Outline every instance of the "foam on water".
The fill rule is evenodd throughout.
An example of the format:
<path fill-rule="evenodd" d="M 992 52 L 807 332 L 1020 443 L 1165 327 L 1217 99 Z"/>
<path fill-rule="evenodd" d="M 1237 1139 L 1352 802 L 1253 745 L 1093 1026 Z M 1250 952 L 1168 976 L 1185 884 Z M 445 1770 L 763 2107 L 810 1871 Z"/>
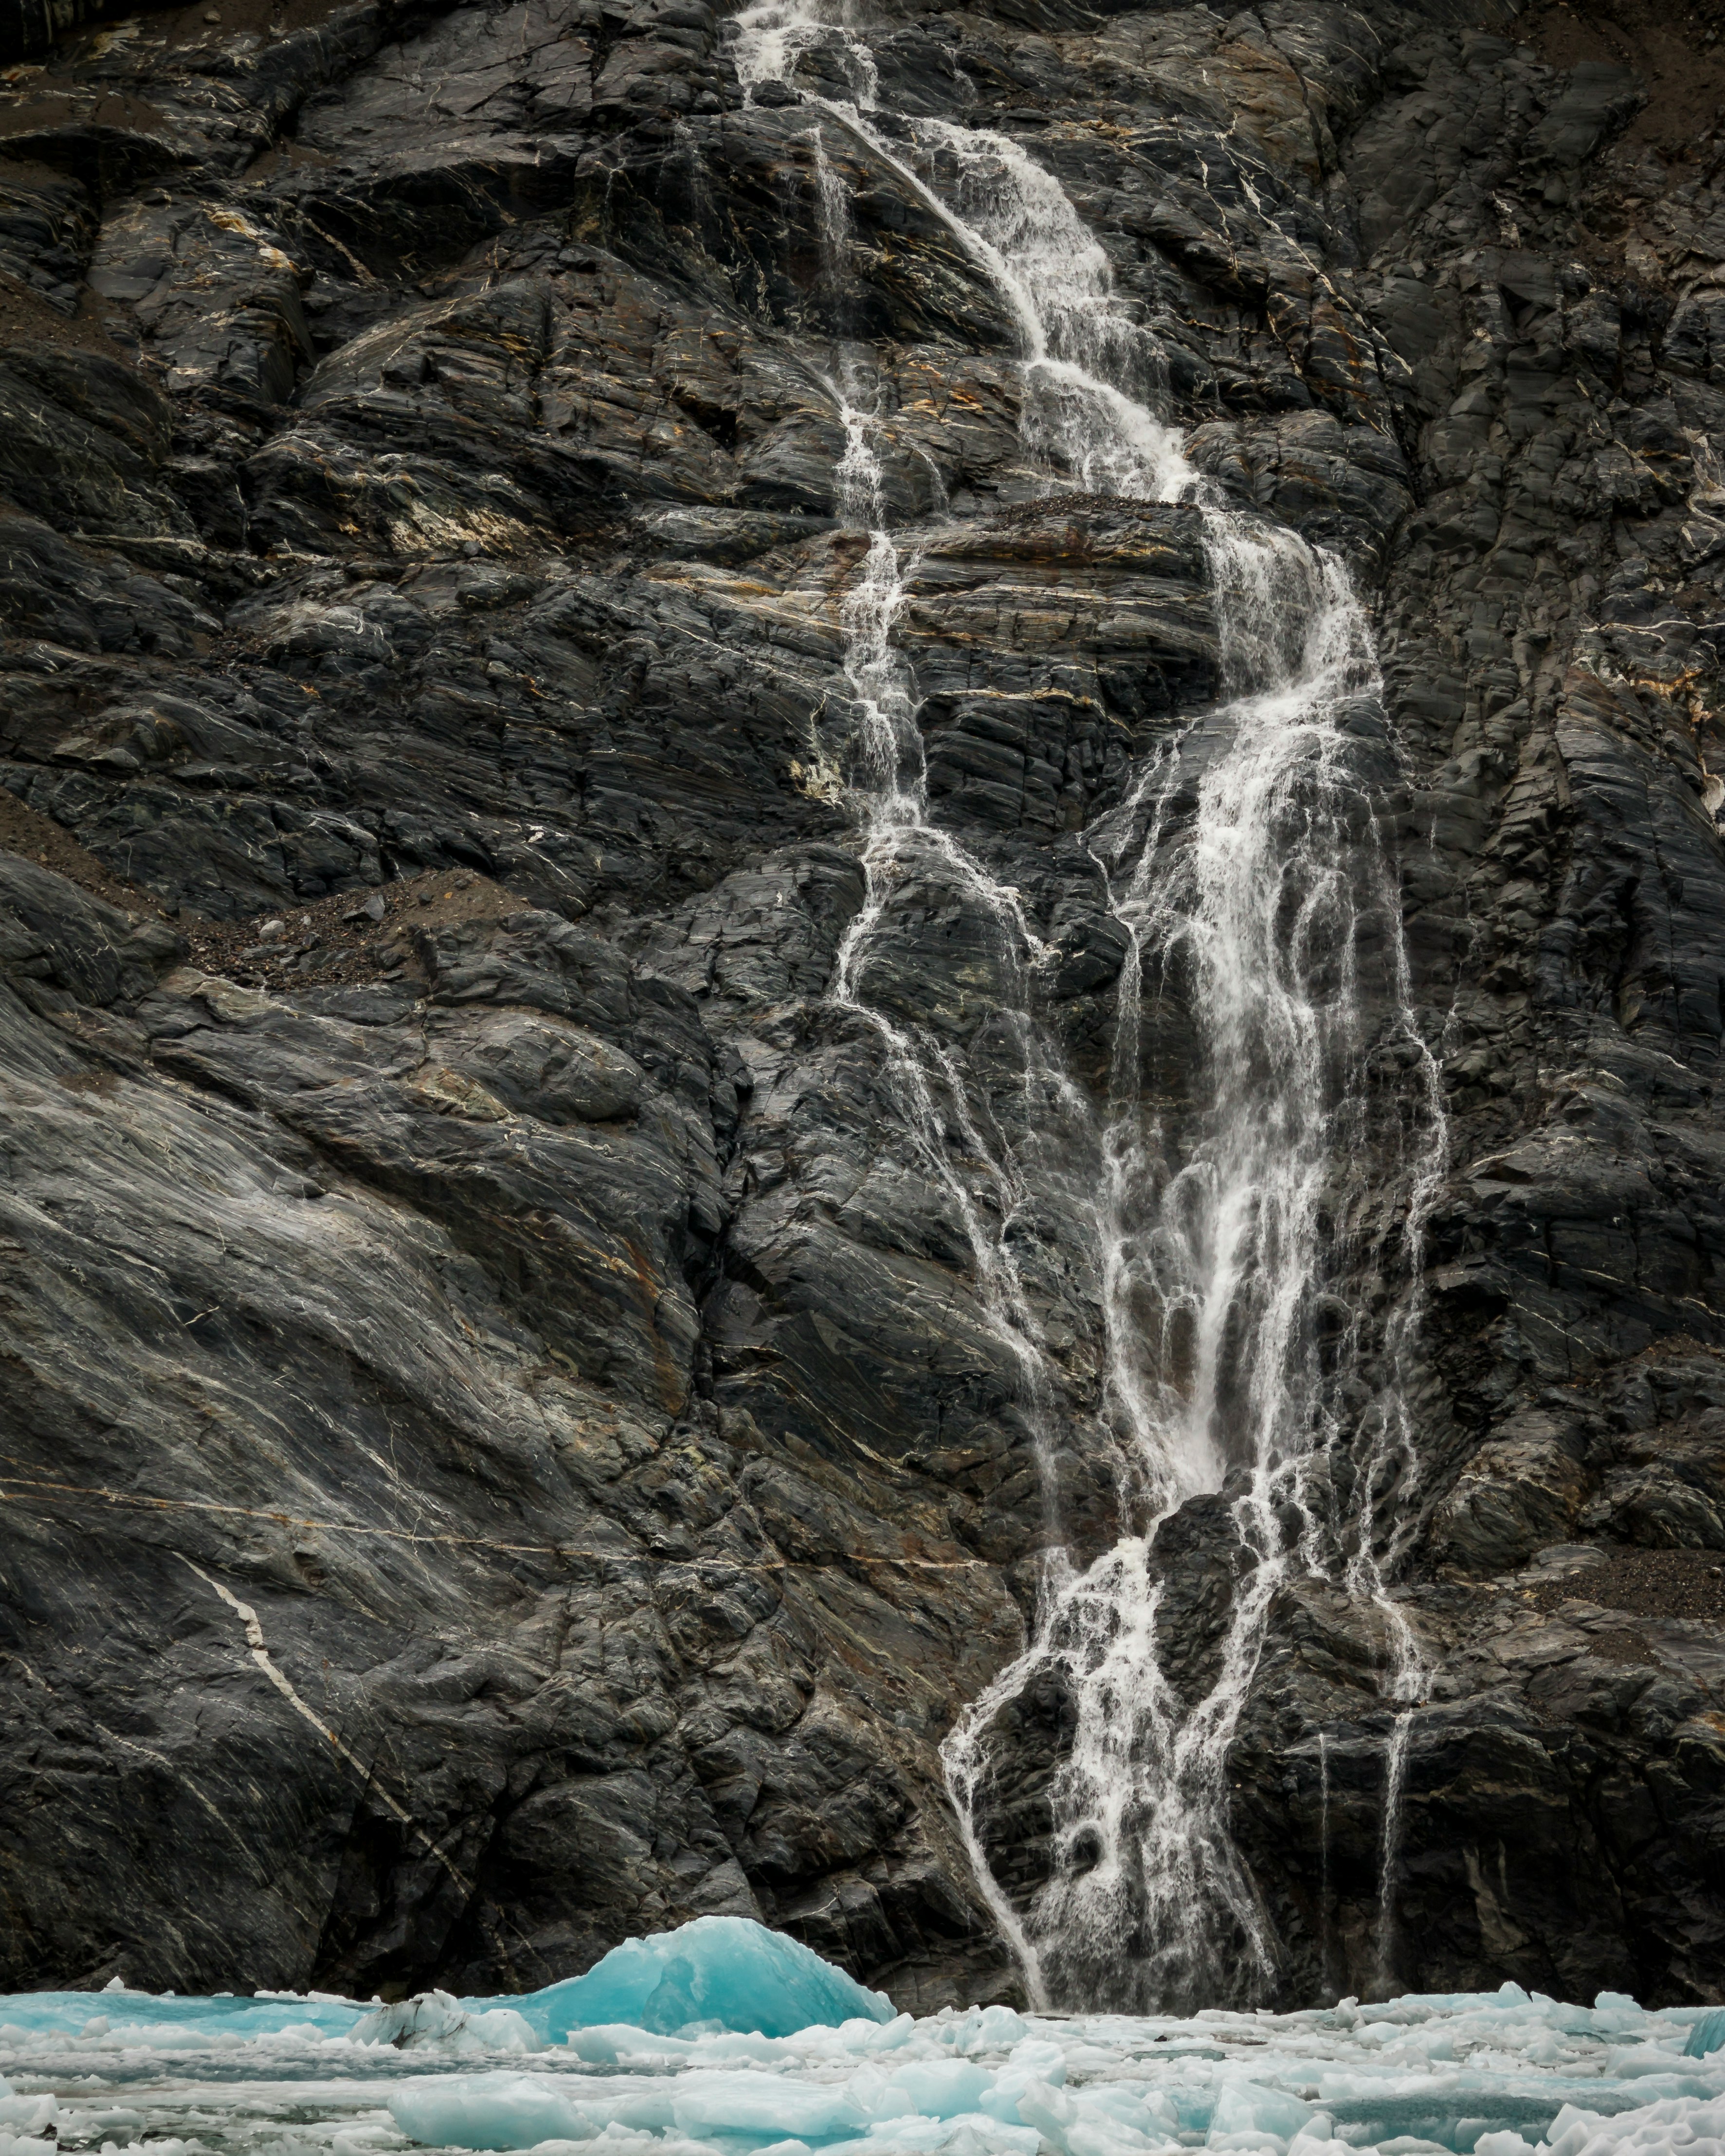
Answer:
<path fill-rule="evenodd" d="M 912 2020 L 783 1938 L 732 1918 L 616 1949 L 613 1969 L 504 2003 L 430 1994 L 393 2006 L 318 1994 L 165 1999 L 121 1989 L 0 1998 L 0 2155 L 377 2156 L 407 2148 L 564 2152 L 588 2143 L 611 2156 L 1166 2156 L 1192 2148 L 1257 2151 L 1260 2156 L 1615 2156 L 1682 2148 L 1692 2156 L 1725 2156 L 1725 2052 L 1711 2048 L 1722 2016 L 1702 2006 L 1649 2012 L 1614 1994 L 1580 2008 L 1519 1990 L 1427 1996 L 1283 2015 L 1212 2010 L 1195 2016 L 1038 2015 L 995 2005 Z M 680 2028 L 582 2018 L 631 1995 L 668 2017 L 697 2010 Z M 807 2011 L 815 2018 L 787 2034 L 766 2033 Z"/>

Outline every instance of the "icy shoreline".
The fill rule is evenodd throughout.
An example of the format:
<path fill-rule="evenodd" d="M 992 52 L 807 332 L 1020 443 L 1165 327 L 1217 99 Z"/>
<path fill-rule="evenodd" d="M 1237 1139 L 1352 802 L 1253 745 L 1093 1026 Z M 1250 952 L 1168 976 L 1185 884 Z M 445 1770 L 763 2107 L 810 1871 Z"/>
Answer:
<path fill-rule="evenodd" d="M 408 2147 L 561 2150 L 590 2143 L 614 2156 L 893 2156 L 896 2151 L 980 2156 L 1144 2156 L 1194 2148 L 1317 2156 L 1376 2149 L 1384 2155 L 1597 2156 L 1626 2150 L 1725 2156 L 1725 2051 L 1690 2056 L 1725 2035 L 1717 2011 L 1700 2006 L 1651 2011 L 1609 1993 L 1589 2008 L 1558 2003 L 1515 1988 L 1279 2014 L 1209 2011 L 1190 2018 L 1021 2015 L 999 2005 L 912 2020 L 808 1955 L 824 1997 L 865 2002 L 852 2017 L 773 2036 L 741 2025 L 796 2012 L 795 1969 L 761 2011 L 748 2002 L 768 1980 L 758 1965 L 695 1971 L 707 2015 L 677 2032 L 580 2018 L 620 1995 L 593 1975 L 516 2001 L 459 2001 L 434 1992 L 396 2005 L 310 1994 L 182 2000 L 129 1991 L 23 1994 L 0 2000 L 0 2156 L 147 2149 L 151 2156 L 382 2156 Z"/>

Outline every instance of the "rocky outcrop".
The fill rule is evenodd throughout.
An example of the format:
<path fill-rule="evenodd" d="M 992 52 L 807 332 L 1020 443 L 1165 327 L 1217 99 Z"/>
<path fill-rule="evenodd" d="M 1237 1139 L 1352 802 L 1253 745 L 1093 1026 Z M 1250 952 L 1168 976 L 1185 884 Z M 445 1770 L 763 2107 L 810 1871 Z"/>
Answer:
<path fill-rule="evenodd" d="M 1016 1979 L 953 1827 L 935 1747 L 1021 1641 L 1048 1521 L 1036 1438 L 948 1188 L 931 1181 L 875 1034 L 826 993 L 865 887 L 828 743 L 845 701 L 842 610 L 867 542 L 840 522 L 833 336 L 870 348 L 936 816 L 1012 888 L 1053 952 L 1035 993 L 1079 1084 L 1104 1086 L 1122 938 L 1084 836 L 1142 757 L 1218 696 L 1218 634 L 1198 511 L 1045 492 L 1021 440 L 1016 324 L 999 291 L 893 161 L 815 134 L 793 85 L 745 98 L 704 0 L 234 8 L 221 0 L 39 49 L 0 95 L 0 841 L 6 1397 L 1 1983 L 506 1990 L 575 1972 L 618 1938 L 715 1910 L 762 1915 L 915 2006 L 1009 1991 Z M 1399 1603 L 1434 1675 L 1398 1733 L 1381 1621 L 1316 1579 L 1285 1589 L 1235 1756 L 1235 1833 L 1281 1942 L 1283 1993 L 1498 1984 L 1711 1999 L 1720 1984 L 1725 1776 L 1725 1129 L 1715 1092 L 1725 1020 L 1724 636 L 1725 199 L 1717 146 L 1661 135 L 1668 81 L 1616 56 L 1461 6 L 1091 11 L 1040 0 L 983 14 L 893 13 L 875 42 L 896 109 L 986 121 L 1061 177 L 1167 357 L 1163 400 L 1228 494 L 1347 553 L 1371 595 L 1388 688 L 1378 803 L 1400 873 L 1414 996 L 1447 1087 L 1450 1163 L 1428 1225 L 1415 1450 L 1384 1502 L 1401 1525 Z M 872 948 L 867 999 L 946 1043 L 1009 1138 L 1028 1137 L 994 942 L 933 886 Z M 1100 1357 L 1093 1263 L 1052 1182 L 1025 1214 L 1020 1261 L 1056 1370 L 1053 1477 L 1081 1548 L 1113 1532 L 1115 1485 L 1091 1439 Z M 1000 1877 L 1027 1894 L 1048 1871 L 1046 1789 L 1066 1727 L 1053 1688 L 1024 1702 L 981 1822 Z M 1220 1500 L 1171 1521 L 1158 1546 L 1183 1681 L 1197 1681 L 1230 1588 Z M 1176 1113 L 1192 1075 L 1189 1019 L 1171 993 L 1150 1014 L 1146 1054 Z M 852 205 L 841 252 L 819 244 L 821 186 Z M 956 1176 L 999 1208 L 956 1127 Z"/>

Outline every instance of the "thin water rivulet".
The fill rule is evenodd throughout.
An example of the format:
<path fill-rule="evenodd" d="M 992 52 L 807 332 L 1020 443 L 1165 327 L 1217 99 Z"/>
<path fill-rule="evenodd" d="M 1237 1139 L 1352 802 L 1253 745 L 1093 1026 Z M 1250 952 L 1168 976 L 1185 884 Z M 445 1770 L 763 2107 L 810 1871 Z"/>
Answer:
<path fill-rule="evenodd" d="M 843 605 L 850 734 L 822 752 L 845 775 L 860 832 L 866 898 L 841 947 L 831 996 L 876 1034 L 907 1128 L 962 1223 L 984 1314 L 1009 1352 L 1050 1493 L 1049 1548 L 1029 1643 L 952 1730 L 942 1755 L 970 1861 L 1037 2003 L 1143 2010 L 1249 1993 L 1272 1969 L 1276 1943 L 1230 1834 L 1227 1762 L 1279 1590 L 1296 1575 L 1322 1572 L 1376 1612 L 1394 1728 L 1385 1762 L 1379 1957 L 1392 1974 L 1397 1804 L 1421 1670 L 1417 1642 L 1384 1584 L 1402 1521 L 1379 1507 L 1414 1472 L 1401 1378 L 1418 1309 L 1418 1245 L 1444 1155 L 1435 1067 L 1413 1022 L 1391 867 L 1381 852 L 1357 753 L 1379 688 L 1370 629 L 1343 562 L 1260 516 L 1230 509 L 1151 408 L 1161 378 L 1155 337 L 1116 300 L 1108 259 L 1055 177 L 1004 136 L 880 110 L 876 59 L 860 30 L 818 0 L 762 0 L 735 18 L 732 51 L 745 86 L 793 80 L 803 92 L 829 254 L 842 251 L 846 202 L 827 157 L 827 132 L 865 145 L 941 219 L 1009 304 L 1021 338 L 1022 439 L 1047 489 L 1185 506 L 1202 536 L 1220 643 L 1223 699 L 1147 757 L 1086 836 L 1124 942 L 1107 1097 L 1099 1107 L 1073 1081 L 1034 1008 L 1042 943 L 1018 896 L 928 815 L 915 682 L 893 639 L 907 566 L 888 526 L 867 352 L 842 346 L 829 386 L 846 434 L 837 488 L 841 517 L 869 541 Z M 911 879 L 942 884 L 983 917 L 997 948 L 1027 1107 L 1093 1261 L 1106 1355 L 1093 1435 L 1117 1481 L 1121 1539 L 1086 1565 L 1070 1555 L 1051 1462 L 1052 1372 L 1012 1234 L 1037 1165 L 979 1111 L 951 1046 L 870 1003 L 868 967 L 899 890 Z M 1064 1690 L 1072 1733 L 1051 1787 L 1053 1866 L 1028 1907 L 1010 1899 L 991 1869 L 981 1822 L 1005 1709 L 1050 1678 Z M 1168 1675 L 1153 1542 L 1158 1525 L 1189 1498 L 1219 1491 L 1238 1561 L 1230 1609 L 1196 1686 Z M 1177 996 L 1199 1029 L 1193 1107 L 1163 1118 L 1143 1088 L 1147 996 Z M 1373 1327 L 1337 1292 L 1359 1240 L 1389 1217 L 1409 1285 Z M 1369 1231 L 1337 1200 L 1336 1163 L 1374 1148 L 1395 1190 Z M 814 54 L 850 97 L 818 94 L 797 77 Z"/>

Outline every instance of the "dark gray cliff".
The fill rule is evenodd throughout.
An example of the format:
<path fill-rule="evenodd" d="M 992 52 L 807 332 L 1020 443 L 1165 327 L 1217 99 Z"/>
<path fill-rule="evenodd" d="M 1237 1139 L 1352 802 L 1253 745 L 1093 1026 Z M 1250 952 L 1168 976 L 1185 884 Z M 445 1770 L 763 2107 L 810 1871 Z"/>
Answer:
<path fill-rule="evenodd" d="M 834 516 L 842 429 L 822 367 L 835 331 L 877 341 L 889 503 L 915 562 L 898 635 L 917 670 L 933 802 L 1060 948 L 1038 991 L 1083 1083 L 1101 1085 L 1123 948 L 1082 835 L 1139 757 L 1216 696 L 1217 637 L 1195 513 L 1039 492 L 1019 442 L 1014 323 L 987 277 L 885 161 L 829 144 L 854 214 L 845 259 L 822 257 L 809 117 L 790 90 L 747 110 L 706 0 L 198 7 L 104 23 L 59 0 L 17 15 L 0 121 L 0 986 L 5 1435 L 0 1467 L 0 1984 L 515 1989 L 578 1971 L 617 1938 L 711 1911 L 760 1914 L 917 2006 L 1014 1982 L 947 1811 L 935 1746 L 1021 1640 L 1048 1517 L 1014 1368 L 984 1314 L 952 1203 L 923 1173 L 872 1034 L 824 998 L 864 880 L 814 725 L 843 696 L 839 608 L 865 543 Z M 1168 356 L 1168 405 L 1230 491 L 1347 552 L 1371 592 L 1389 692 L 1379 805 L 1399 864 L 1414 989 L 1449 1089 L 1450 1167 L 1430 1223 L 1413 1472 L 1384 1496 L 1411 1532 L 1403 1604 L 1437 1673 L 1411 1722 L 1389 1973 L 1405 1984 L 1713 1999 L 1725 1983 L 1725 849 L 1724 214 L 1716 26 L 1613 17 L 1563 31 L 1435 6 L 1119 12 L 1028 0 L 986 14 L 896 10 L 877 40 L 891 100 L 1005 130 L 1061 177 Z M 1388 1733 L 1381 1628 L 1317 1583 L 1285 1592 L 1235 1754 L 1236 1834 L 1281 1938 L 1288 1998 L 1375 1982 Z M 951 896 L 932 888 L 870 965 L 870 1001 L 932 1026 L 1009 1122 L 996 959 Z M 1098 1307 L 1075 1225 L 1055 1209 L 1025 1222 L 1021 1264 L 1058 1362 L 1056 1481 L 1082 1546 L 1108 1539 L 1112 1486 L 1085 1442 L 1098 1382 Z M 1001 1876 L 1034 1889 L 1064 1706 L 1024 1702 L 982 1822 Z M 1215 1500 L 1164 1530 L 1168 1611 L 1198 1671 L 1229 1588 Z M 1147 1053 L 1177 1101 L 1191 1047 L 1178 1001 L 1158 1006 Z"/>

